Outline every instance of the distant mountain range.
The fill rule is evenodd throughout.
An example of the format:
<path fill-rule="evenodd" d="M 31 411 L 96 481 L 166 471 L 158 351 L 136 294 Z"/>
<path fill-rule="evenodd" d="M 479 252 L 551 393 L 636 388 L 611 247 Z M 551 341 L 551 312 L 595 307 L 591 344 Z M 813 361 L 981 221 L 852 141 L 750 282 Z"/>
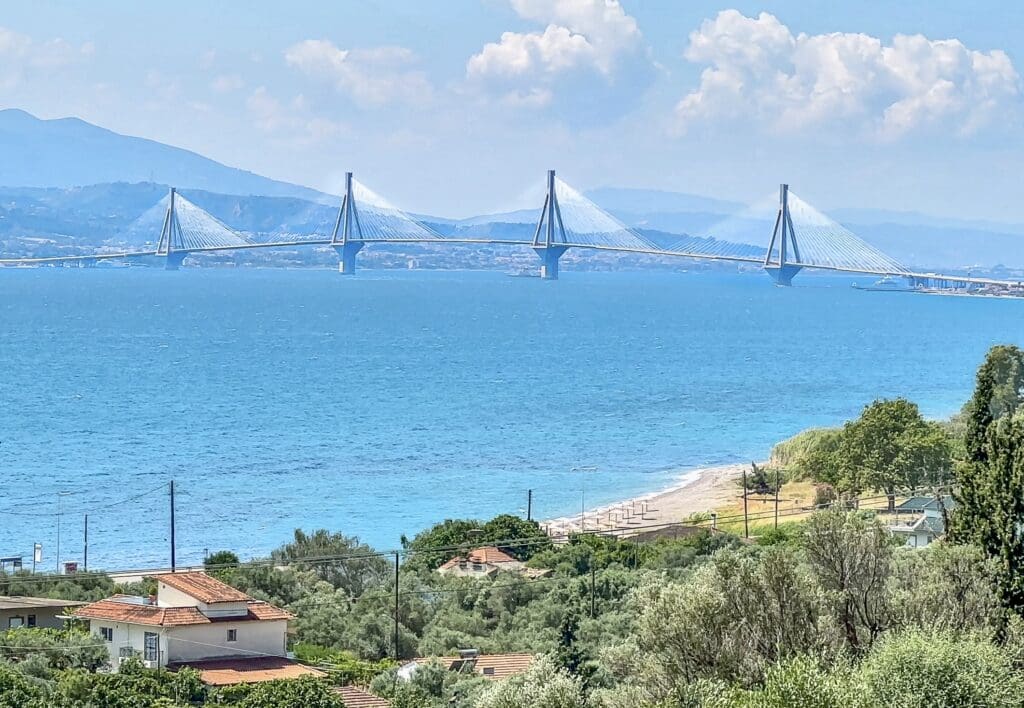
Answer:
<path fill-rule="evenodd" d="M 7 109 L 0 112 L 0 185 L 23 187 L 54 187 L 65 188 L 116 182 L 153 182 L 228 194 L 294 197 L 317 201 L 327 196 L 312 189 L 266 178 L 251 172 L 229 167 L 190 151 L 142 138 L 122 135 L 75 118 L 43 120 L 21 110 Z"/>
<path fill-rule="evenodd" d="M 274 180 L 250 172 L 226 166 L 196 153 L 142 138 L 121 135 L 75 118 L 41 120 L 19 109 L 0 110 L 0 188 L 0 247 L 7 254 L 24 254 L 27 244 L 45 242 L 85 249 L 93 246 L 152 242 L 159 227 L 139 218 L 167 194 L 167 184 L 177 185 L 189 198 L 235 229 L 255 234 L 329 234 L 338 205 L 337 198 L 309 188 Z M 1024 269 L 1024 225 L 941 219 L 917 213 L 861 209 L 838 209 L 830 215 L 896 260 L 918 268 L 991 268 L 1000 265 Z M 743 204 L 700 196 L 666 191 L 606 187 L 589 191 L 587 196 L 625 224 L 638 229 L 660 245 L 669 245 L 683 235 L 705 236 L 727 219 L 737 220 L 745 208 Z M 429 214 L 418 216 L 443 233 L 517 239 L 530 237 L 540 209 L 454 219 Z M 741 231 L 753 254 L 765 247 L 772 224 L 751 219 Z"/>

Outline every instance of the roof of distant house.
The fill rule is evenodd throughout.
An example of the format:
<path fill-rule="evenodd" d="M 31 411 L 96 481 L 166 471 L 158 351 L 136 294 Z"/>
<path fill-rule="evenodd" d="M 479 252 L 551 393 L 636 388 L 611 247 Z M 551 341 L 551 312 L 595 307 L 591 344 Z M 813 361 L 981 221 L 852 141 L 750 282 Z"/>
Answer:
<path fill-rule="evenodd" d="M 911 527 L 916 531 L 926 531 L 936 536 L 944 536 L 946 531 L 945 525 L 941 517 L 935 517 L 923 516 Z"/>
<path fill-rule="evenodd" d="M 523 673 L 531 666 L 535 659 L 535 655 L 523 653 L 517 654 L 484 654 L 455 657 L 427 657 L 414 659 L 415 663 L 421 665 L 426 664 L 436 659 L 443 664 L 450 670 L 458 670 L 472 665 L 474 672 L 487 678 L 495 680 L 500 680 Z"/>
<path fill-rule="evenodd" d="M 934 497 L 920 496 L 910 498 L 895 507 L 897 511 L 914 511 L 937 510 L 940 508 L 939 501 Z M 947 511 L 955 509 L 957 505 L 952 496 L 947 495 L 942 498 L 942 504 Z"/>
<path fill-rule="evenodd" d="M 391 703 L 387 700 L 354 686 L 342 686 L 335 689 L 341 696 L 346 708 L 390 708 Z"/>
<path fill-rule="evenodd" d="M 465 556 L 455 556 L 440 567 L 443 569 L 448 569 L 456 566 L 461 562 L 466 562 L 482 564 L 497 565 L 505 563 L 518 563 L 517 559 L 504 552 L 496 547 L 488 546 L 470 550 Z"/>
<path fill-rule="evenodd" d="M 116 595 L 111 598 L 98 601 L 79 608 L 73 613 L 75 617 L 86 619 L 167 627 L 206 624 L 210 624 L 223 621 L 233 621 L 287 620 L 294 618 L 291 614 L 266 602 L 251 600 L 247 603 L 248 612 L 246 616 L 207 617 L 196 607 L 163 607 L 143 602 L 141 598 L 123 595 Z"/>
<path fill-rule="evenodd" d="M 20 610 L 74 607 L 82 606 L 88 604 L 86 602 L 56 599 L 21 596 L 0 596 L 0 610 Z"/>
<path fill-rule="evenodd" d="M 193 572 L 160 574 L 153 577 L 159 582 L 189 595 L 206 604 L 246 602 L 252 600 L 250 596 L 231 586 L 202 572 Z"/>
<path fill-rule="evenodd" d="M 222 659 L 168 664 L 168 669 L 173 671 L 186 667 L 198 670 L 204 683 L 215 686 L 265 682 L 282 679 L 293 679 L 305 676 L 324 677 L 325 673 L 317 669 L 297 663 L 283 657 L 255 657 L 239 659 Z"/>

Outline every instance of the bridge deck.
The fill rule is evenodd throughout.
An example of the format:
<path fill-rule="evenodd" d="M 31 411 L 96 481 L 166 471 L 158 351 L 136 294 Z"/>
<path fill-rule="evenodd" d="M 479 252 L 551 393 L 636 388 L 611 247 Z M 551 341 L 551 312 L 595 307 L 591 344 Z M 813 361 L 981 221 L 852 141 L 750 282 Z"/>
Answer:
<path fill-rule="evenodd" d="M 980 285 L 1018 285 L 1022 282 L 969 276 L 909 271 L 886 271 L 794 262 L 786 263 L 803 268 L 859 275 L 871 275 L 914 278 L 932 280 L 945 280 L 961 283 Z M 723 255 L 712 255 L 695 252 L 599 245 L 566 243 L 566 247 L 601 251 L 743 263 L 764 265 L 764 258 Z M 141 251 L 64 256 L 53 256 L 29 258 L 0 258 L 0 266 L 39 265 L 55 263 L 82 262 L 150 257 L 167 255 L 151 251 Z M 532 242 L 515 240 L 471 238 L 446 238 L 442 239 L 363 239 L 362 243 L 375 244 L 429 243 L 433 244 L 446 243 L 500 245 L 532 247 Z M 215 246 L 188 250 L 189 253 L 218 252 L 303 246 L 332 246 L 332 241 L 328 239 L 304 239 L 291 241 Z"/>

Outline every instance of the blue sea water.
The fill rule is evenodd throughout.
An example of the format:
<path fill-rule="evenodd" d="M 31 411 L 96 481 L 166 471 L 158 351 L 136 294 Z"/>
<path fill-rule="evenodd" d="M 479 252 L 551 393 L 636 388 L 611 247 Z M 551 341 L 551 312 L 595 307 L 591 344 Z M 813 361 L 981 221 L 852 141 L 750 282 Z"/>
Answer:
<path fill-rule="evenodd" d="M 537 518 L 572 513 L 580 503 L 580 466 L 597 466 L 586 480 L 588 506 L 663 488 L 688 467 L 764 458 L 774 442 L 809 426 L 838 424 L 876 397 L 908 396 L 931 417 L 949 416 L 969 397 L 976 367 L 992 343 L 1024 343 L 1024 301 L 856 292 L 845 279 L 801 276 L 795 288 L 776 288 L 762 275 L 691 273 L 565 273 L 558 283 L 473 272 L 363 272 L 351 278 L 314 270 L 0 270 L 0 555 L 30 554 L 34 542 L 43 543 L 46 568 L 55 567 L 57 493 L 63 491 L 61 557 L 81 561 L 82 516 L 89 513 L 90 567 L 136 567 L 168 563 L 168 479 L 176 482 L 179 562 L 199 562 L 205 550 L 235 549 L 243 558 L 266 552 L 289 538 L 295 527 L 339 529 L 385 549 L 441 518 L 518 513 L 532 488 Z"/>

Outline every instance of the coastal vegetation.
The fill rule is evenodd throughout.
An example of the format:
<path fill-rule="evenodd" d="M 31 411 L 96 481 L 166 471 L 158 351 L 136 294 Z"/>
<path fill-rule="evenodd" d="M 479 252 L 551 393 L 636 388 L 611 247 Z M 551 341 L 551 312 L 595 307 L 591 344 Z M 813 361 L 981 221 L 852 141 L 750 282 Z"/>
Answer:
<path fill-rule="evenodd" d="M 0 706 L 165 706 L 206 705 L 335 707 L 343 704 L 329 685 L 360 684 L 400 708 L 509 708 L 527 705 L 539 708 L 771 708 L 787 706 L 1024 706 L 1024 482 L 1024 352 L 1014 347 L 995 347 L 978 372 L 975 392 L 953 424 L 930 422 L 907 400 L 875 401 L 843 428 L 809 431 L 775 447 L 771 468 L 747 483 L 751 494 L 799 487 L 808 499 L 798 515 L 754 528 L 751 540 L 705 521 L 677 538 L 620 538 L 580 533 L 554 545 L 536 522 L 507 515 L 485 520 L 446 520 L 406 540 L 398 552 L 377 552 L 354 537 L 328 530 L 300 531 L 267 558 L 243 562 L 228 551 L 208 557 L 207 571 L 251 595 L 286 608 L 296 616 L 292 648 L 298 659 L 325 669 L 330 681 L 272 682 L 256 688 L 215 689 L 203 686 L 194 672 L 154 672 L 128 662 L 117 673 L 96 673 L 104 648 L 79 630 L 10 630 L 0 643 Z M 924 488 L 932 499 L 952 491 L 948 538 L 921 548 L 907 548 L 889 532 L 889 513 L 898 500 Z M 450 656 L 469 648 L 485 653 L 526 653 L 538 656 L 527 672 L 499 682 L 429 661 L 403 679 L 397 669 L 412 657 Z M 95 599 L 120 589 L 102 573 L 59 578 L 18 574 L 2 578 L 3 592 Z M 526 567 L 475 578 L 438 573 L 443 562 L 481 546 L 496 546 Z M 857 502 L 868 494 L 879 496 L 878 509 Z M 822 508 L 814 509 L 827 490 L 835 491 Z"/>

